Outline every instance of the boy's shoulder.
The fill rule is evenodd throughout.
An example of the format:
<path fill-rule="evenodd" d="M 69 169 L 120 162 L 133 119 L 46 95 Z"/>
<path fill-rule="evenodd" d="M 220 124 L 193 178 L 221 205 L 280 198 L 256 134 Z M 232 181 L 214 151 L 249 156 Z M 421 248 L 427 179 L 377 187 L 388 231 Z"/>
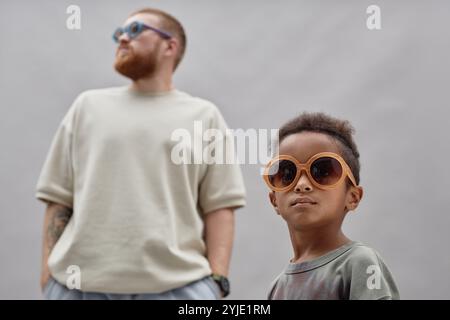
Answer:
<path fill-rule="evenodd" d="M 399 299 L 399 292 L 394 280 L 393 276 L 387 265 L 378 252 L 378 251 L 371 247 L 362 243 L 357 243 L 348 251 L 347 260 L 343 265 L 345 271 L 343 275 L 348 281 L 349 299 Z"/>
<path fill-rule="evenodd" d="M 363 243 L 359 242 L 355 242 L 353 246 L 344 254 L 341 260 L 341 266 L 344 270 L 346 274 L 347 273 L 355 275 L 360 273 L 363 274 L 370 274 L 376 272 L 380 272 L 382 273 L 387 270 L 386 264 L 377 250 Z"/>
<path fill-rule="evenodd" d="M 347 251 L 343 254 L 342 259 L 345 264 L 351 267 L 364 265 L 369 263 L 373 264 L 383 262 L 378 252 L 373 248 L 361 242 L 357 242 L 355 241 Z"/>
<path fill-rule="evenodd" d="M 378 251 L 371 247 L 363 243 L 359 242 L 354 242 L 354 243 L 348 251 L 348 252 L 347 256 L 351 258 L 349 262 L 355 264 L 367 262 L 379 262 L 382 260 Z"/>
<path fill-rule="evenodd" d="M 355 241 L 353 245 L 351 247 L 349 251 L 349 254 L 351 254 L 352 258 L 358 260 L 365 260 L 370 259 L 368 260 L 378 259 L 380 255 L 379 254 L 377 250 L 376 250 L 372 247 L 361 242 L 357 242 Z"/>

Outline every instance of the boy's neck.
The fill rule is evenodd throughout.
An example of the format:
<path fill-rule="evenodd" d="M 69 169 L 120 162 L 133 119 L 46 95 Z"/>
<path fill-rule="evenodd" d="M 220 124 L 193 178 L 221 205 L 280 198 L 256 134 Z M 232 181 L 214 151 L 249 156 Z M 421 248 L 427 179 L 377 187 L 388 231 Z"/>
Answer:
<path fill-rule="evenodd" d="M 291 260 L 291 263 L 299 263 L 311 260 L 317 258 L 342 246 L 352 241 L 344 235 L 340 227 L 336 230 L 335 228 L 330 228 L 318 230 L 298 231 L 289 229 L 294 252 L 294 256 Z"/>

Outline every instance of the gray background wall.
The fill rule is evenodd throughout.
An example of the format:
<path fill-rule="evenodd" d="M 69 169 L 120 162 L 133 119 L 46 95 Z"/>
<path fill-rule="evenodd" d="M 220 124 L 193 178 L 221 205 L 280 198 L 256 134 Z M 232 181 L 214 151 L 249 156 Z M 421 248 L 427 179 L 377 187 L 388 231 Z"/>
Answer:
<path fill-rule="evenodd" d="M 357 130 L 356 137 L 362 157 L 362 183 L 366 193 L 360 208 L 348 216 L 344 228 L 350 237 L 375 247 L 382 255 L 394 273 L 403 298 L 417 299 L 450 298 L 449 215 L 450 171 L 448 167 L 450 152 L 447 129 L 450 125 L 448 103 L 450 61 L 450 1 L 318 1 L 205 1 L 64 1 L 0 1 L 0 298 L 40 299 L 39 281 L 41 238 L 44 206 L 34 199 L 35 184 L 55 130 L 76 95 L 86 89 L 127 84 L 127 80 L 115 73 L 112 68 L 115 47 L 110 37 L 113 29 L 122 23 L 129 12 L 144 6 L 154 6 L 169 11 L 182 21 L 188 33 L 188 48 L 186 57 L 176 74 L 176 86 L 180 89 L 211 100 L 220 107 L 231 128 L 275 128 L 302 111 L 322 111 L 350 120 Z M 248 207 L 237 212 L 237 231 L 231 270 L 232 299 L 264 299 L 270 282 L 286 264 L 292 253 L 285 223 L 272 210 L 267 199 L 267 190 L 259 177 L 259 165 L 244 165 L 243 170 L 248 192 Z M 371 3 L 381 6 L 382 30 L 370 32 L 366 27 L 366 9 Z M 81 6 L 81 30 L 71 31 L 66 28 L 66 9 L 71 3 Z"/>

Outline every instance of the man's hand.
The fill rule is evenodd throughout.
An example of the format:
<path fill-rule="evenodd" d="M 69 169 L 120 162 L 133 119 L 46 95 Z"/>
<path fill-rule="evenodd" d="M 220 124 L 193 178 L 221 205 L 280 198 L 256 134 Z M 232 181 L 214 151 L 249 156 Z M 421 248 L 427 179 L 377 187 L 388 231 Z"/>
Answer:
<path fill-rule="evenodd" d="M 59 204 L 49 202 L 47 206 L 44 223 L 43 232 L 43 238 L 42 261 L 40 285 L 43 291 L 45 287 L 51 276 L 50 271 L 48 265 L 48 259 L 50 255 L 51 251 L 62 234 L 72 215 L 73 211 L 72 209 Z"/>

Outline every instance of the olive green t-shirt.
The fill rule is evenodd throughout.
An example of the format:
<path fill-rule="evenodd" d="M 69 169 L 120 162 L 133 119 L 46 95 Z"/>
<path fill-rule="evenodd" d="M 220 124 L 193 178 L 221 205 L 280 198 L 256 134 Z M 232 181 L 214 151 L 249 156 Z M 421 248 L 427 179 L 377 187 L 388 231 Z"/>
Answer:
<path fill-rule="evenodd" d="M 272 300 L 357 300 L 400 299 L 398 290 L 391 273 L 379 254 L 373 249 L 359 242 L 353 241 L 316 259 L 300 263 L 290 263 L 283 272 L 276 279 L 272 285 L 268 298 Z"/>
<path fill-rule="evenodd" d="M 183 140 L 185 154 L 194 149 L 197 140 L 202 141 L 202 133 L 208 129 L 226 132 L 227 126 L 218 108 L 212 103 L 177 90 L 154 94 L 138 93 L 125 86 L 87 91 L 79 95 L 62 121 L 55 135 L 38 181 L 36 197 L 41 200 L 55 202 L 73 208 L 72 216 L 50 255 L 48 262 L 52 276 L 64 285 L 71 274 L 71 266 L 78 266 L 81 273 L 81 290 L 110 293 L 158 293 L 186 285 L 211 273 L 203 237 L 203 218 L 208 213 L 221 208 L 245 206 L 245 191 L 239 164 L 219 164 L 203 161 L 179 162 L 174 154 Z"/>

